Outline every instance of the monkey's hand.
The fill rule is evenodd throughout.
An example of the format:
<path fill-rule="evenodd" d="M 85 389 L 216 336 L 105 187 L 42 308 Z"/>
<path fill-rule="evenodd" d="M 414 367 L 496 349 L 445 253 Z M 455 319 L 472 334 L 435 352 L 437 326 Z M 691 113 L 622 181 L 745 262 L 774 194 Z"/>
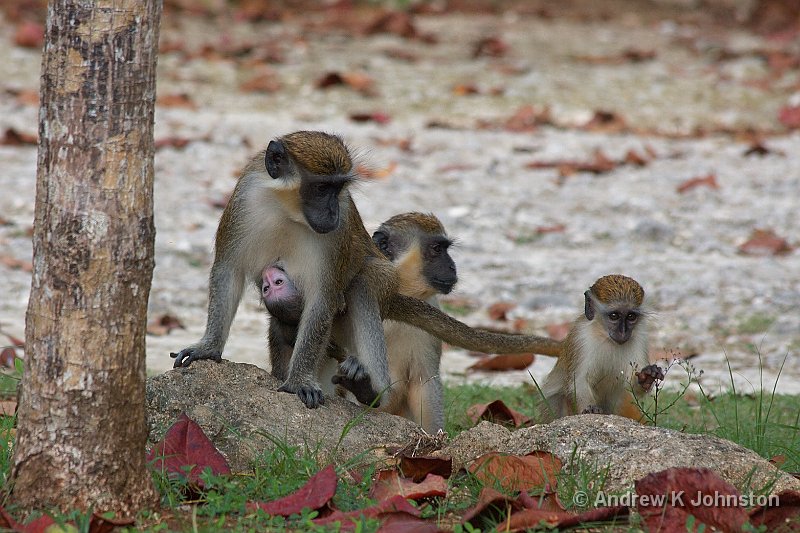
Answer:
<path fill-rule="evenodd" d="M 324 396 L 322 391 L 317 384 L 312 382 L 306 383 L 295 383 L 288 379 L 277 390 L 283 392 L 293 393 L 297 395 L 307 408 L 314 409 L 324 404 Z"/>
<path fill-rule="evenodd" d="M 378 407 L 380 404 L 379 392 L 375 391 L 371 383 L 371 379 L 368 373 L 361 363 L 354 356 L 349 356 L 338 366 L 338 373 L 331 378 L 332 383 L 339 385 L 352 392 L 358 401 L 363 404 Z"/>
<path fill-rule="evenodd" d="M 170 357 L 175 358 L 173 368 L 187 367 L 194 361 L 204 359 L 214 360 L 218 362 L 222 360 L 221 350 L 211 349 L 201 343 L 197 343 L 184 349 L 177 353 L 170 353 Z"/>
<path fill-rule="evenodd" d="M 605 414 L 601 408 L 597 405 L 590 405 L 583 410 L 581 414 Z"/>
<path fill-rule="evenodd" d="M 650 390 L 656 381 L 663 381 L 665 377 L 664 372 L 658 365 L 652 364 L 645 367 L 639 372 L 636 375 L 640 387 L 646 392 Z"/>

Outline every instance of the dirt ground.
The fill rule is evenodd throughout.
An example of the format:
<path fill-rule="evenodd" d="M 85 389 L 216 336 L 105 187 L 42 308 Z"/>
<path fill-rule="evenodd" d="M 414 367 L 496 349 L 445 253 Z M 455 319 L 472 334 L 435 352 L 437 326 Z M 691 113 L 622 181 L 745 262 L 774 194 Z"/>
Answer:
<path fill-rule="evenodd" d="M 186 328 L 148 337 L 148 371 L 158 374 L 172 367 L 169 355 L 202 336 L 213 235 L 223 203 L 247 157 L 278 135 L 299 129 L 320 129 L 341 134 L 359 155 L 366 177 L 358 187 L 357 202 L 369 231 L 394 213 L 413 210 L 435 213 L 459 243 L 453 252 L 461 280 L 445 306 L 470 324 L 546 333 L 580 313 L 583 293 L 602 274 L 625 273 L 642 282 L 654 312 L 653 357 L 689 354 L 705 388 L 729 383 L 729 365 L 740 391 L 772 386 L 781 371 L 777 391 L 800 393 L 800 220 L 800 119 L 792 114 L 800 105 L 800 40 L 795 36 L 763 36 L 687 8 L 627 2 L 624 9 L 586 17 L 537 12 L 416 14 L 399 31 L 389 24 L 366 31 L 378 12 L 314 12 L 255 22 L 232 16 L 209 18 L 166 12 L 162 28 L 156 120 L 156 264 L 150 302 L 152 320 L 166 313 L 177 316 Z M 28 294 L 36 165 L 35 144 L 14 144 L 7 130 L 36 135 L 39 50 L 15 45 L 16 24 L 0 18 L 0 152 L 0 322 L 3 331 L 22 338 Z M 249 291 L 240 307 L 224 357 L 266 366 L 266 321 L 255 291 Z M 492 373 L 466 371 L 477 357 L 458 349 L 446 349 L 442 365 L 444 379 L 508 384 L 542 379 L 554 361 L 541 356 L 526 370 Z M 491 320 L 489 309 L 500 301 L 514 303 L 505 321 Z M 778 240 L 747 243 L 758 229 L 772 231 Z"/>

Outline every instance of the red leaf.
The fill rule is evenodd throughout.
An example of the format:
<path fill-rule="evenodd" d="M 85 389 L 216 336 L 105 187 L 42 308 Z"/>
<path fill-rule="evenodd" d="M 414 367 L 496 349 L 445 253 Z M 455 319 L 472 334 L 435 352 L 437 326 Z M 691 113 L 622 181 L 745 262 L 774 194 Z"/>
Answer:
<path fill-rule="evenodd" d="M 556 233 L 562 233 L 566 230 L 566 226 L 563 224 L 556 224 L 549 226 L 539 226 L 535 228 L 536 233 L 541 235 L 545 234 Z"/>
<path fill-rule="evenodd" d="M 503 321 L 508 320 L 507 313 L 515 308 L 516 308 L 516 304 L 511 302 L 498 302 L 493 304 L 488 308 L 487 313 L 489 317 L 493 320 L 499 321 Z"/>
<path fill-rule="evenodd" d="M 354 113 L 350 114 L 350 118 L 352 121 L 361 123 L 364 122 L 374 122 L 382 125 L 387 124 L 391 122 L 391 118 L 388 114 L 380 112 L 369 112 L 365 113 Z"/>
<path fill-rule="evenodd" d="M 393 469 L 378 471 L 369 492 L 370 497 L 378 501 L 387 500 L 396 495 L 400 495 L 407 499 L 416 500 L 424 498 L 439 497 L 445 496 L 447 491 L 447 484 L 444 478 L 435 474 L 427 474 L 422 482 L 417 483 L 410 479 L 401 477 L 398 471 Z"/>
<path fill-rule="evenodd" d="M 240 91 L 248 93 L 273 93 L 279 91 L 282 87 L 276 73 L 270 69 L 257 74 L 241 84 L 239 87 Z"/>
<path fill-rule="evenodd" d="M 626 130 L 628 127 L 625 119 L 618 114 L 612 111 L 596 110 L 590 120 L 583 125 L 583 129 L 589 131 L 609 133 L 618 133 Z"/>
<path fill-rule="evenodd" d="M 17 28 L 14 37 L 15 44 L 22 47 L 33 48 L 42 48 L 44 41 L 45 28 L 42 24 L 35 22 L 27 21 L 21 23 Z"/>
<path fill-rule="evenodd" d="M 655 473 L 650 474 L 635 482 L 636 493 L 640 496 L 637 500 L 637 509 L 649 531 L 684 531 L 687 518 L 692 515 L 700 522 L 724 531 L 740 531 L 748 517 L 743 508 L 726 501 L 724 504 L 710 505 L 703 503 L 700 497 L 709 498 L 713 501 L 728 497 L 737 499 L 740 495 L 736 488 L 729 484 L 708 468 L 672 468 Z"/>
<path fill-rule="evenodd" d="M 376 96 L 377 92 L 374 86 L 374 81 L 371 77 L 364 73 L 358 72 L 349 72 L 341 73 L 333 71 L 322 76 L 316 83 L 316 87 L 320 89 L 327 89 L 334 86 L 345 85 L 361 93 L 366 96 Z"/>
<path fill-rule="evenodd" d="M 197 106 L 189 95 L 185 93 L 177 93 L 175 94 L 170 94 L 162 95 L 157 98 L 157 105 L 165 107 L 182 108 L 194 110 Z"/>
<path fill-rule="evenodd" d="M 505 122 L 504 127 L 507 131 L 516 132 L 531 132 L 536 130 L 539 125 L 547 125 L 553 123 L 548 108 L 535 108 L 529 104 L 521 107 L 509 118 Z"/>
<path fill-rule="evenodd" d="M 403 512 L 385 513 L 377 533 L 435 533 L 441 531 L 439 527 L 434 523 Z"/>
<path fill-rule="evenodd" d="M 748 240 L 739 246 L 740 252 L 749 255 L 761 256 L 786 254 L 792 251 L 792 246 L 784 239 L 775 234 L 772 230 L 755 229 Z"/>
<path fill-rule="evenodd" d="M 9 256 L 0 256 L 0 264 L 12 270 L 21 270 L 25 272 L 32 272 L 33 267 L 31 262 L 22 260 Z"/>
<path fill-rule="evenodd" d="M 346 512 L 336 511 L 325 517 L 312 520 L 315 525 L 325 525 L 337 522 L 341 522 L 341 527 L 340 531 L 352 531 L 360 521 L 361 517 L 370 518 L 381 518 L 388 514 L 402 512 L 416 517 L 420 517 L 420 511 L 401 496 L 397 495 L 386 500 L 380 501 L 374 506 L 362 509 Z"/>
<path fill-rule="evenodd" d="M 785 491 L 777 494 L 777 505 L 773 506 L 767 505 L 755 508 L 750 512 L 750 519 L 751 523 L 756 529 L 762 526 L 766 526 L 766 531 L 796 531 L 797 529 L 792 529 L 792 524 L 796 528 L 800 523 L 800 491 Z"/>
<path fill-rule="evenodd" d="M 96 513 L 91 516 L 89 527 L 89 533 L 110 533 L 118 528 L 135 524 L 135 518 L 105 518 Z"/>
<path fill-rule="evenodd" d="M 511 423 L 514 427 L 518 427 L 530 421 L 530 418 L 510 408 L 501 400 L 497 400 L 484 404 L 475 404 L 468 408 L 466 412 L 474 424 L 481 420 L 488 420 L 497 423 Z"/>
<path fill-rule="evenodd" d="M 715 173 L 709 173 L 708 175 L 689 179 L 680 184 L 677 188 L 677 193 L 684 193 L 690 190 L 701 186 L 705 186 L 714 189 L 719 189 L 719 187 Z"/>
<path fill-rule="evenodd" d="M 337 484 L 337 477 L 333 465 L 329 465 L 311 477 L 301 488 L 291 494 L 270 502 L 247 502 L 246 507 L 248 511 L 254 511 L 259 509 L 271 515 L 289 516 L 293 514 L 298 514 L 305 508 L 316 510 L 326 505 L 334 496 Z"/>
<path fill-rule="evenodd" d="M 365 29 L 366 35 L 372 35 L 380 33 L 386 33 L 408 38 L 415 38 L 420 36 L 414 24 L 412 17 L 407 13 L 399 11 L 386 11 L 377 16 L 373 21 L 369 23 Z"/>
<path fill-rule="evenodd" d="M 452 87 L 452 93 L 456 96 L 464 96 L 475 95 L 482 94 L 480 90 L 476 85 L 472 84 L 458 84 Z"/>
<path fill-rule="evenodd" d="M 473 461 L 468 470 L 485 484 L 490 485 L 496 483 L 506 490 L 526 491 L 534 488 L 555 487 L 556 475 L 561 469 L 562 463 L 555 455 L 541 451 L 536 451 L 523 456 L 504 454 L 493 452 L 482 455 Z"/>
<path fill-rule="evenodd" d="M 26 145 L 36 145 L 38 142 L 38 135 L 20 132 L 13 128 L 7 128 L 2 138 L 0 138 L 0 145 L 15 146 Z"/>
<path fill-rule="evenodd" d="M 628 516 L 630 510 L 628 506 L 616 506 L 612 507 L 605 507 L 589 510 L 568 518 L 563 519 L 557 523 L 557 528 L 569 528 L 584 524 L 609 521 L 616 518 Z"/>
<path fill-rule="evenodd" d="M 154 470 L 166 472 L 171 478 L 179 478 L 188 477 L 189 483 L 202 487 L 203 485 L 200 475 L 207 466 L 215 474 L 230 474 L 231 470 L 225 458 L 216 448 L 197 423 L 190 419 L 185 413 L 181 414 L 167 432 L 163 440 L 155 445 L 146 456 Z"/>
<path fill-rule="evenodd" d="M 166 335 L 174 329 L 185 329 L 185 327 L 182 323 L 176 316 L 168 314 L 164 314 L 156 317 L 147 324 L 147 333 L 151 335 L 158 336 Z"/>
<path fill-rule="evenodd" d="M 480 40 L 474 45 L 472 57 L 474 58 L 483 57 L 501 57 L 507 54 L 510 48 L 508 44 L 500 38 L 495 36 L 490 36 Z"/>
<path fill-rule="evenodd" d="M 462 523 L 470 523 L 475 525 L 479 522 L 478 518 L 482 517 L 488 514 L 497 514 L 492 512 L 498 508 L 511 510 L 510 511 L 523 509 L 523 505 L 519 501 L 504 494 L 491 487 L 484 487 L 479 496 L 478 502 L 463 515 L 462 519 Z"/>
<path fill-rule="evenodd" d="M 12 346 L 8 346 L 3 348 L 0 352 L 0 367 L 15 368 L 16 353 L 16 349 Z"/>
<path fill-rule="evenodd" d="M 800 128 L 800 106 L 784 106 L 779 111 L 778 119 L 780 123 L 788 128 L 793 129 Z"/>
<path fill-rule="evenodd" d="M 3 333 L 9 340 L 13 346 L 24 349 L 25 345 L 24 341 L 14 336 L 7 333 Z"/>
<path fill-rule="evenodd" d="M 187 138 L 181 137 L 172 136 L 168 137 L 162 138 L 155 140 L 154 145 L 155 150 L 159 150 L 166 147 L 170 147 L 174 148 L 181 149 L 187 146 L 192 140 Z"/>
<path fill-rule="evenodd" d="M 479 370 L 488 371 L 523 370 L 532 364 L 535 358 L 535 354 L 525 353 L 518 353 L 514 354 L 501 354 L 484 358 L 467 368 L 473 371 Z"/>
<path fill-rule="evenodd" d="M 404 476 L 410 478 L 416 482 L 420 482 L 429 474 L 435 474 L 445 478 L 449 478 L 452 472 L 452 459 L 448 457 L 418 456 L 414 457 L 401 455 L 399 466 L 400 470 Z"/>

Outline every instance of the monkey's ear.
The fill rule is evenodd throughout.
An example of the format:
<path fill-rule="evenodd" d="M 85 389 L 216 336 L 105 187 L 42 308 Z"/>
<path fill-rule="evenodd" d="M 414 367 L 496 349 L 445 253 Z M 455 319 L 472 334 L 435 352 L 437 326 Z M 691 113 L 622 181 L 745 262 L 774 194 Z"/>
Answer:
<path fill-rule="evenodd" d="M 375 244 L 380 250 L 383 254 L 389 256 L 388 235 L 382 231 L 378 230 L 373 233 L 372 239 Z"/>
<path fill-rule="evenodd" d="M 290 162 L 289 161 L 289 157 L 282 142 L 273 139 L 268 145 L 265 156 L 265 164 L 268 174 L 274 179 L 282 177 L 288 174 Z"/>
<path fill-rule="evenodd" d="M 586 319 L 589 321 L 593 320 L 595 313 L 592 300 L 591 291 L 587 290 L 584 294 L 585 298 L 585 311 L 584 311 Z"/>

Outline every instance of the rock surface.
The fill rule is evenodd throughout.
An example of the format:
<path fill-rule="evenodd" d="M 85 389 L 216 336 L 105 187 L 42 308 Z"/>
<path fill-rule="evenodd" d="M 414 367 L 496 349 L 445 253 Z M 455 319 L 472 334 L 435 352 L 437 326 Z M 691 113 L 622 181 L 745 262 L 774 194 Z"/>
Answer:
<path fill-rule="evenodd" d="M 526 454 L 535 450 L 545 450 L 557 455 L 564 463 L 564 468 L 570 468 L 570 460 L 575 453 L 576 466 L 584 465 L 602 472 L 608 468 L 604 489 L 608 493 L 631 489 L 635 481 L 650 473 L 673 467 L 708 467 L 741 490 L 752 490 L 756 492 L 774 481 L 771 493 L 778 493 L 787 489 L 800 490 L 800 481 L 781 471 L 755 453 L 732 442 L 712 436 L 681 433 L 673 430 L 642 425 L 625 418 L 609 415 L 581 415 L 559 419 L 553 423 L 538 425 L 513 432 L 489 422 L 482 422 L 475 427 L 457 436 L 437 454 L 452 456 L 454 471 L 490 450 L 516 454 Z"/>
<path fill-rule="evenodd" d="M 418 426 L 403 418 L 367 409 L 336 397 L 328 397 L 320 409 L 307 409 L 295 395 L 276 391 L 281 384 L 266 371 L 253 365 L 229 362 L 197 361 L 187 368 L 176 369 L 147 380 L 147 410 L 150 444 L 158 442 L 182 411 L 200 425 L 215 445 L 227 458 L 234 472 L 247 472 L 252 461 L 275 447 L 273 439 L 294 446 L 316 450 L 327 460 L 345 462 L 365 453 L 364 460 L 375 461 L 386 457 L 385 449 L 412 443 L 422 435 Z"/>

